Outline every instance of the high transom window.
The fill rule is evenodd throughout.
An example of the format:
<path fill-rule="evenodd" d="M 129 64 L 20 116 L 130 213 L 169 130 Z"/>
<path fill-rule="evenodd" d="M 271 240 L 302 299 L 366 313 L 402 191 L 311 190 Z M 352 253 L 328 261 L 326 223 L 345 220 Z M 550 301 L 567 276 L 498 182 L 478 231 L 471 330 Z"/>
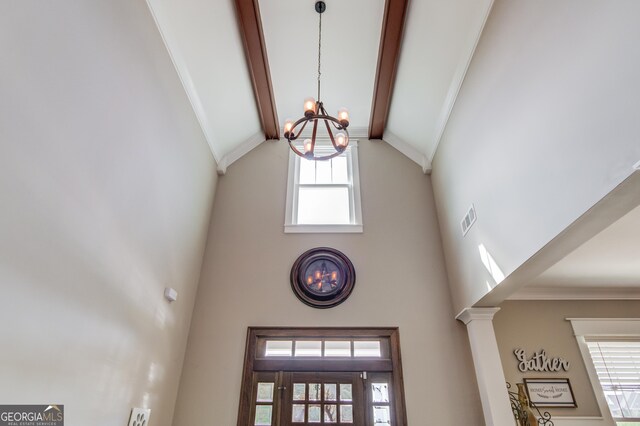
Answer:
<path fill-rule="evenodd" d="M 362 232 L 357 146 L 357 141 L 352 141 L 343 154 L 326 161 L 311 161 L 290 153 L 285 226 L 285 232 L 292 233 L 299 232 Z M 329 148 L 324 148 L 320 144 L 315 150 L 320 153 L 325 149 L 329 152 Z"/>

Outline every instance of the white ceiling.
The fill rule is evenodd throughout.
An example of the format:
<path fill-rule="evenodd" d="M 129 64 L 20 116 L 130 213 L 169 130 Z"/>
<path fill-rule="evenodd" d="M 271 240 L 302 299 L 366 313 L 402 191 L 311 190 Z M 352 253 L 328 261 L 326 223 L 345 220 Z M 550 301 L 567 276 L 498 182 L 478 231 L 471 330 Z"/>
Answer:
<path fill-rule="evenodd" d="M 263 140 L 256 104 L 232 0 L 147 0 L 216 159 L 222 170 Z M 383 139 L 418 163 L 427 171 L 481 33 L 493 0 L 423 0 L 409 2 L 406 25 L 387 127 Z M 329 0 L 323 17 L 322 98 L 329 113 L 334 114 L 342 106 L 350 109 L 351 132 L 363 133 L 369 125 L 385 0 Z M 258 0 L 278 116 L 281 126 L 285 119 L 301 117 L 303 98 L 316 95 L 317 63 L 317 14 L 314 9 L 315 0 Z"/>
<path fill-rule="evenodd" d="M 431 162 L 469 64 L 492 4 L 494 0 L 461 0 L 449 1 L 428 0 L 424 1 L 410 1 L 399 65 L 384 139 L 393 144 L 394 140 L 408 145 L 416 152 L 426 157 L 427 163 Z M 416 162 L 425 161 L 419 158 L 413 158 Z"/>
<path fill-rule="evenodd" d="M 568 295 L 583 292 L 587 295 L 594 294 L 607 298 L 607 293 L 613 296 L 617 294 L 628 296 L 632 292 L 640 294 L 640 206 L 631 211 L 568 255 L 528 284 L 511 298 L 516 299 L 543 295 L 548 292 L 550 296 L 559 291 Z"/>
<path fill-rule="evenodd" d="M 220 164 L 225 156 L 261 131 L 260 123 L 241 38 L 236 21 L 234 5 L 231 0 L 222 1 L 200 0 L 147 0 L 148 4 L 185 88 L 217 163 Z"/>
<path fill-rule="evenodd" d="M 350 127 L 355 128 L 368 128 L 384 9 L 384 0 L 327 0 L 327 8 L 322 17 L 322 76 L 321 97 L 328 112 L 335 115 L 340 107 L 348 107 L 350 114 Z M 259 0 L 260 9 L 278 115 L 281 127 L 287 118 L 297 119 L 303 116 L 303 99 L 310 96 L 316 98 L 318 47 L 318 14 L 314 8 L 315 0 Z"/>

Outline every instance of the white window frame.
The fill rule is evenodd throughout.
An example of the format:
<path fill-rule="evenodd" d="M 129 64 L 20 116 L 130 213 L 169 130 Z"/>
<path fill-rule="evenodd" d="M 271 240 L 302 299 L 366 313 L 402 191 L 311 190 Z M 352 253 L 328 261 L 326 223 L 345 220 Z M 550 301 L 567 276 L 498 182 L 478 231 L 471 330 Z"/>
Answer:
<path fill-rule="evenodd" d="M 618 423 L 613 419 L 598 377 L 597 372 L 590 354 L 586 339 L 596 340 L 599 338 L 631 338 L 640 340 L 640 318 L 566 318 L 571 324 L 593 389 L 597 400 L 604 424 L 614 426 Z"/>
<path fill-rule="evenodd" d="M 289 156 L 288 177 L 286 202 L 284 232 L 288 233 L 363 233 L 359 172 L 358 145 L 358 140 L 350 140 L 347 155 L 351 157 L 347 162 L 349 176 L 351 180 L 351 184 L 344 184 L 350 186 L 350 224 L 296 224 L 294 218 L 297 218 L 297 210 L 299 182 L 299 167 L 301 158 L 290 150 Z M 317 146 L 322 146 L 320 140 Z"/>

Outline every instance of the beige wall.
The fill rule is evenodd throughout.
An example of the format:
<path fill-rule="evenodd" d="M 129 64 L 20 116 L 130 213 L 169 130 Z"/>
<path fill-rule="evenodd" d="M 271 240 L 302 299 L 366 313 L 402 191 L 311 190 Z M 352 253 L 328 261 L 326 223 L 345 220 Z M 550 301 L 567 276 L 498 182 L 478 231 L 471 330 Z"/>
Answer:
<path fill-rule="evenodd" d="M 455 321 L 448 290 L 429 176 L 424 175 L 418 166 L 383 142 L 361 141 L 359 149 L 364 234 L 283 234 L 289 148 L 284 142 L 266 142 L 232 165 L 219 182 L 176 409 L 174 425 L 203 424 L 232 425 L 236 422 L 247 326 L 399 326 L 400 331 L 409 424 L 424 425 L 427 418 L 439 424 L 483 424 L 477 389 L 464 325 Z M 356 269 L 357 282 L 351 297 L 340 306 L 326 310 L 313 309 L 301 303 L 290 290 L 289 273 L 293 262 L 304 251 L 315 246 L 331 246 L 349 255 Z"/>
<path fill-rule="evenodd" d="M 640 2 L 633 0 L 548 0 L 526 1 L 495 0 L 494 4 L 434 160 L 433 183 L 454 303 L 457 312 L 476 303 L 500 282 L 500 274 L 490 274 L 484 264 L 479 248 L 483 246 L 507 278 L 571 224 L 633 173 L 633 165 L 640 160 L 638 101 L 640 94 L 636 71 L 640 66 L 640 52 L 637 41 L 640 37 Z M 464 238 L 459 223 L 472 203 L 477 210 L 477 221 Z"/>
<path fill-rule="evenodd" d="M 494 318 L 494 325 L 506 379 L 513 385 L 522 381 L 523 377 L 552 377 L 569 378 L 572 386 L 578 407 L 549 409 L 552 416 L 601 416 L 595 397 L 581 354 L 570 323 L 566 318 L 627 318 L 638 317 L 640 310 L 640 301 L 506 301 L 501 304 L 501 309 Z M 544 373 L 533 372 L 521 373 L 517 367 L 517 361 L 513 353 L 516 348 L 524 348 L 529 358 L 534 352 L 545 349 L 548 356 L 565 358 L 572 363 L 568 372 Z"/>
<path fill-rule="evenodd" d="M 0 401 L 4 404 L 64 404 L 68 425 L 125 426 L 132 406 L 151 408 L 151 425 L 170 426 L 202 258 L 216 178 L 214 161 L 144 0 L 0 2 L 0 248 Z M 171 305 L 162 298 L 165 285 L 179 290 L 179 301 Z"/>

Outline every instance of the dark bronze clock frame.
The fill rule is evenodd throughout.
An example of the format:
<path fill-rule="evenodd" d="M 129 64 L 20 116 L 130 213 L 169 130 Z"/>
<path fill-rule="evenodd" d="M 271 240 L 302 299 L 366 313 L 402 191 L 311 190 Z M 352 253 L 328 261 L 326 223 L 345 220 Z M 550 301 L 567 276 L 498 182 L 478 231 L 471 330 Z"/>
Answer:
<path fill-rule="evenodd" d="M 291 270 L 290 280 L 293 291 L 302 302 L 314 308 L 331 308 L 345 301 L 353 290 L 355 283 L 355 270 L 349 258 L 341 252 L 335 249 L 326 247 L 319 247 L 308 250 L 297 258 Z"/>

